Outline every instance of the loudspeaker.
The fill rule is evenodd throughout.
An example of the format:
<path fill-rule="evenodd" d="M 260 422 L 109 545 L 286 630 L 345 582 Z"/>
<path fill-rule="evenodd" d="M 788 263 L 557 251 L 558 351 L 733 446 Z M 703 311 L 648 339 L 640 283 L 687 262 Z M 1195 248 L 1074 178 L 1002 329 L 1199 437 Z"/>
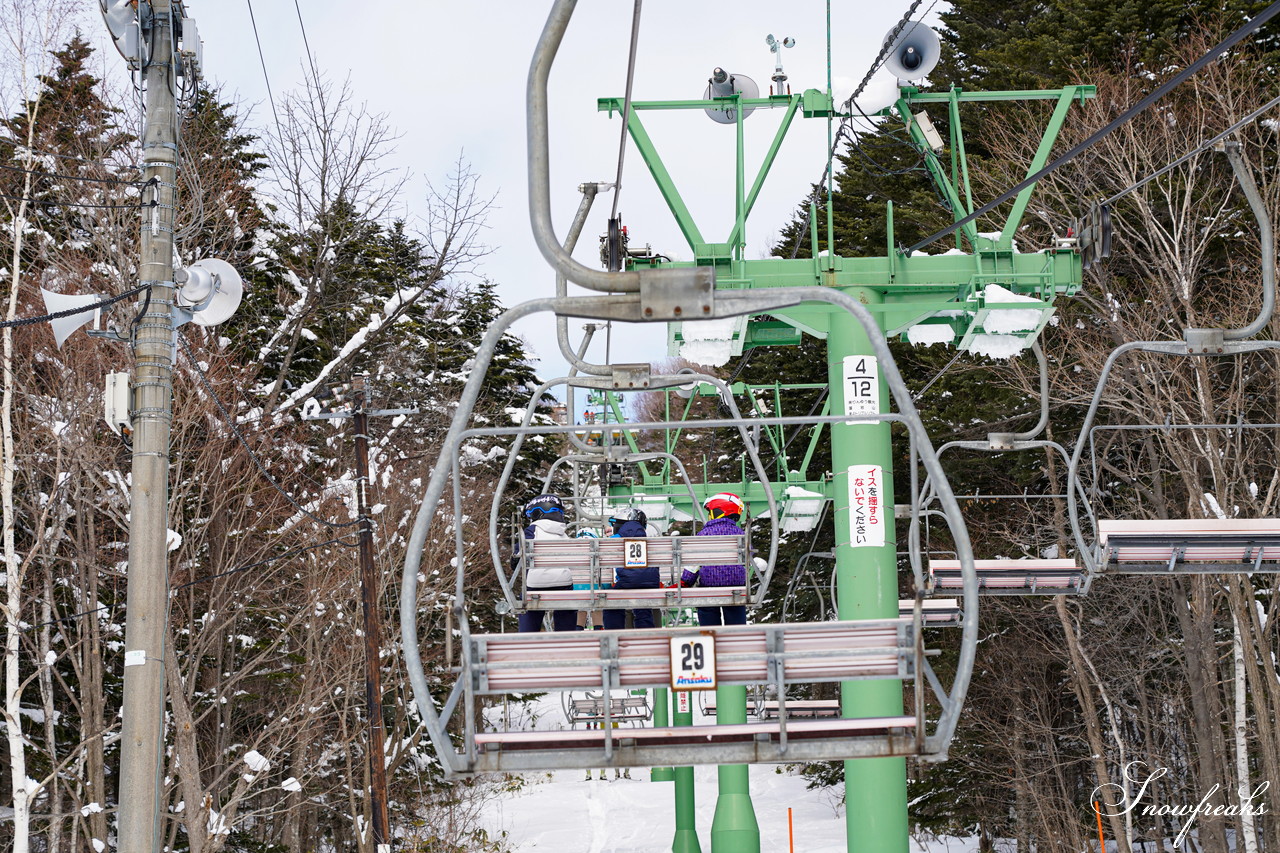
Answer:
<path fill-rule="evenodd" d="M 759 86 L 750 78 L 741 74 L 731 74 L 718 67 L 713 72 L 703 96 L 704 100 L 727 97 L 737 94 L 745 99 L 759 99 Z M 706 108 L 705 113 L 719 124 L 732 124 L 737 122 L 737 108 L 732 105 L 722 108 Z M 755 110 L 752 106 L 742 109 L 742 116 L 744 120 Z"/>
<path fill-rule="evenodd" d="M 919 22 L 910 22 L 904 26 L 898 36 L 893 40 L 884 62 L 884 67 L 901 80 L 918 80 L 928 75 L 936 66 L 940 58 L 940 41 L 936 33 L 930 28 Z M 893 37 L 892 29 L 883 41 L 887 46 Z"/>
<path fill-rule="evenodd" d="M 104 296 L 96 294 L 78 295 L 56 293 L 40 288 L 48 313 L 54 314 L 98 303 L 104 300 Z M 56 345 L 60 349 L 65 340 L 76 330 L 87 323 L 97 320 L 100 309 L 90 309 L 85 311 L 76 313 L 49 321 L 55 336 Z"/>
<path fill-rule="evenodd" d="M 177 289 L 177 303 L 179 308 L 189 312 L 191 321 L 201 326 L 213 326 L 223 322 L 232 316 L 242 300 L 244 289 L 241 277 L 231 265 L 220 259 L 208 258 L 196 262 L 185 269 L 186 279 Z M 181 318 L 179 325 L 186 320 Z"/>

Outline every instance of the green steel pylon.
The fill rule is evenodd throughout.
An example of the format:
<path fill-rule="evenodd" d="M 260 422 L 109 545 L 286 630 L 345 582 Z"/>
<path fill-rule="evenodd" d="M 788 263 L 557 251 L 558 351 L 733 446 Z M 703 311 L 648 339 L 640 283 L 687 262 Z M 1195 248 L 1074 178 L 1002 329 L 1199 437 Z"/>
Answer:
<path fill-rule="evenodd" d="M 994 235 L 979 234 L 972 222 L 957 230 L 957 245 L 969 253 L 905 254 L 894 245 L 892 205 L 887 208 L 887 253 L 880 257 L 845 258 L 819 250 L 817 210 L 811 207 L 811 258 L 746 260 L 745 223 L 794 117 L 831 119 L 836 113 L 829 90 L 738 100 L 735 223 L 724 243 L 706 242 L 645 129 L 641 117 L 648 110 L 724 109 L 724 100 L 631 102 L 627 128 L 692 251 L 693 262 L 668 264 L 657 256 L 641 262 L 652 266 L 715 266 L 717 286 L 739 289 L 819 285 L 839 289 L 869 306 L 886 336 L 905 335 L 914 326 L 944 327 L 958 349 L 977 349 L 1003 310 L 1036 311 L 1039 319 L 1019 331 L 1003 333 L 1029 348 L 1052 316 L 1056 297 L 1075 294 L 1083 282 L 1080 258 L 1074 246 L 1058 245 L 1041 252 L 1019 252 L 1012 241 L 1035 185 L 1017 195 L 1003 228 Z M 834 468 L 831 479 L 816 478 L 803 486 L 835 502 L 837 603 L 840 619 L 871 619 L 897 616 L 898 591 L 893 510 L 893 472 L 888 423 L 836 424 L 830 434 Z M 1072 86 L 1025 92 L 923 92 L 905 86 L 895 107 L 958 222 L 974 210 L 960 120 L 962 104 L 1025 100 L 1056 101 L 1040 146 L 1028 166 L 1028 176 L 1044 166 L 1070 107 L 1096 94 L 1093 86 Z M 826 338 L 831 412 L 887 412 L 890 398 L 860 325 L 841 310 L 812 303 L 772 312 L 770 322 L 752 321 L 732 341 L 736 354 L 751 346 L 796 343 L 800 333 Z M 905 762 L 902 758 L 846 761 L 847 849 L 859 853 L 906 853 L 908 847 Z M 759 838 L 744 767 L 720 768 L 720 794 L 712 833 L 714 853 L 758 852 Z M 844 716 L 888 716 L 902 713 L 901 681 L 891 679 L 844 683 L 841 690 Z M 781 121 L 753 184 L 747 189 L 742 120 L 745 108 L 783 110 Z M 949 170 L 925 135 L 914 113 L 931 106 L 947 109 Z M 670 494 L 669 484 L 646 475 L 639 484 L 612 487 L 613 495 Z M 745 722 L 745 705 L 727 694 L 717 707 L 719 723 Z M 764 485 L 745 481 L 737 487 L 756 513 L 762 508 Z M 695 497 L 735 487 L 734 483 L 696 484 Z M 622 113 L 622 98 L 603 98 L 598 105 L 601 111 Z M 676 350 L 682 339 L 681 324 L 672 324 L 671 341 Z M 827 194 L 828 248 L 832 242 L 831 192 Z"/>

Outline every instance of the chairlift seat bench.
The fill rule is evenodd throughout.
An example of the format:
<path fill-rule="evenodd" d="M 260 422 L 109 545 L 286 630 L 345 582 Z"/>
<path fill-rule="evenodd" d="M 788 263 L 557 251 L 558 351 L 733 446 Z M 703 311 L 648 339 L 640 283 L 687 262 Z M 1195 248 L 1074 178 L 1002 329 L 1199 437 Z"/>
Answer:
<path fill-rule="evenodd" d="M 467 650 L 474 691 L 480 694 L 657 687 L 671 686 L 670 638 L 711 633 L 715 638 L 716 675 L 720 684 L 802 683 L 870 678 L 909 678 L 914 676 L 914 633 L 910 619 L 891 620 L 722 626 L 706 629 L 684 627 L 609 631 L 471 635 Z"/>
<path fill-rule="evenodd" d="M 609 701 L 609 720 L 617 722 L 646 721 L 653 715 L 646 696 L 626 696 L 624 697 L 611 697 Z M 603 697 L 572 698 L 569 703 L 569 718 L 571 723 L 586 722 L 603 722 L 606 717 Z"/>
<path fill-rule="evenodd" d="M 962 611 L 958 600 L 953 598 L 928 598 L 921 601 L 921 614 L 923 627 L 957 627 L 961 625 L 962 617 Z M 899 616 L 905 618 L 913 617 L 914 610 L 914 599 L 899 600 Z"/>
<path fill-rule="evenodd" d="M 745 605 L 749 603 L 746 586 L 710 587 L 635 589 L 588 588 L 569 590 L 527 590 L 522 600 L 524 610 L 573 610 L 624 609 L 702 607 Z"/>
<path fill-rule="evenodd" d="M 789 719 L 802 718 L 820 718 L 839 717 L 841 712 L 840 702 L 837 698 L 828 700 L 789 700 L 785 702 L 786 715 Z M 764 701 L 759 710 L 759 717 L 762 721 L 777 719 L 780 715 L 783 704 L 776 700 Z"/>
<path fill-rule="evenodd" d="M 568 568 L 572 573 L 574 590 L 550 591 L 525 589 L 518 603 L 518 610 L 591 610 L 609 608 L 660 608 L 730 606 L 749 604 L 748 586 L 680 588 L 678 584 L 685 569 L 696 571 L 702 565 L 745 565 L 748 573 L 754 570 L 747 535 L 720 536 L 674 536 L 633 539 L 616 538 L 546 539 L 525 540 L 521 542 L 520 569 L 525 572 L 535 568 Z M 643 542 L 647 567 L 657 567 L 664 587 L 648 589 L 612 589 L 615 569 L 625 566 L 627 545 L 633 542 Z"/>
<path fill-rule="evenodd" d="M 974 560 L 974 566 L 979 584 L 979 593 L 985 595 L 1036 595 L 1083 594 L 1085 574 L 1074 559 L 1010 559 L 1006 560 Z M 959 590 L 963 587 L 959 560 L 941 560 L 931 559 L 929 565 L 932 590 Z"/>
<path fill-rule="evenodd" d="M 1235 572 L 1280 572 L 1280 518 L 1248 519 L 1099 520 L 1099 547 L 1103 554 L 1103 565 L 1107 571 L 1130 574 L 1193 574 Z"/>

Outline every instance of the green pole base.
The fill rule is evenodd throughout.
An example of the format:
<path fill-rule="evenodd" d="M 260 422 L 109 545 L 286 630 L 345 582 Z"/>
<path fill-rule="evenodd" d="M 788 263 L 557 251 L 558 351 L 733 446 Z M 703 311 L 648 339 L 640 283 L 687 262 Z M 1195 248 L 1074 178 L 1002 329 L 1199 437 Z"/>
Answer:
<path fill-rule="evenodd" d="M 677 829 L 672 844 L 672 853 L 701 853 L 701 849 L 699 840 L 696 831 L 689 829 Z"/>
<path fill-rule="evenodd" d="M 675 772 L 673 767 L 651 768 L 651 782 L 663 782 L 674 781 L 675 777 Z"/>
<path fill-rule="evenodd" d="M 751 798 L 747 793 L 722 793 L 718 797 L 711 833 L 711 841 L 712 853 L 760 853 L 761 848 L 760 833 Z"/>

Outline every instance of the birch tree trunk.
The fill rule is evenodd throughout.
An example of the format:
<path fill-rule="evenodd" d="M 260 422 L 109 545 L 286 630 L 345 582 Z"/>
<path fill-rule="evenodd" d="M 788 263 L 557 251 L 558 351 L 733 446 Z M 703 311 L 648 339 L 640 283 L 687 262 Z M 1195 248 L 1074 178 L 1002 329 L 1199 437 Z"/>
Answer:
<path fill-rule="evenodd" d="M 1233 730 L 1236 759 L 1237 786 L 1239 803 L 1243 806 L 1249 802 L 1252 791 L 1248 766 L 1247 735 L 1246 675 L 1244 665 L 1244 651 L 1239 620 L 1232 611 L 1233 642 L 1234 692 L 1233 708 L 1234 712 Z M 1245 853 L 1258 853 L 1258 841 L 1251 810 L 1242 808 L 1240 816 L 1241 834 Z"/>
<path fill-rule="evenodd" d="M 6 578 L 6 596 L 3 611 L 5 622 L 5 697 L 3 714 L 9 755 L 14 815 L 14 853 L 29 853 L 30 797 L 20 715 L 22 684 L 19 662 L 23 597 L 22 591 L 23 569 L 15 544 L 16 511 L 14 501 L 16 462 L 12 415 L 14 402 L 13 330 L 6 326 L 0 333 L 0 372 L 3 378 L 3 388 L 0 392 L 0 511 L 3 521 L 2 544 Z M 16 318 L 22 267 L 21 256 L 26 221 L 27 199 L 31 191 L 32 177 L 29 172 L 23 182 L 23 200 L 18 202 L 11 229 L 10 284 L 4 319 L 11 321 Z M 28 122 L 28 145 L 34 128 L 34 122 Z"/>

